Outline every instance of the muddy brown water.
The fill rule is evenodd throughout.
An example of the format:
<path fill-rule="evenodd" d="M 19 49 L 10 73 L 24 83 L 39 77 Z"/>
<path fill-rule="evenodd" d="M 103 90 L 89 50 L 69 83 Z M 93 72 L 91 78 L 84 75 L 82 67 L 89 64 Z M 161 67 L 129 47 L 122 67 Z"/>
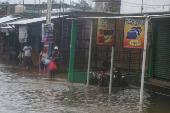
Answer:
<path fill-rule="evenodd" d="M 25 69 L 21 69 L 21 65 L 14 63 L 10 63 L 0 60 L 0 113 L 138 113 L 139 93 L 139 88 L 135 87 L 129 87 L 124 89 L 118 88 L 113 88 L 113 93 L 110 98 L 108 95 L 108 88 L 103 88 L 91 86 L 89 87 L 85 87 L 84 84 L 72 83 L 67 83 L 67 76 L 62 74 L 58 75 L 51 81 L 48 76 L 44 76 L 38 73 L 38 68 L 32 68 L 27 70 Z M 170 96 L 156 93 L 148 91 L 144 91 L 144 111 L 140 113 L 170 113 Z"/>

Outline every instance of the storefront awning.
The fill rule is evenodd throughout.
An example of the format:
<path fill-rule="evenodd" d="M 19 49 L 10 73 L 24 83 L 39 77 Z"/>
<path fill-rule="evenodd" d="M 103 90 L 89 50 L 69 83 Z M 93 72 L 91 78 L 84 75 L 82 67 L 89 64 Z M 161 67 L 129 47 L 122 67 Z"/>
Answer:
<path fill-rule="evenodd" d="M 6 27 L 0 27 L 0 32 L 4 33 L 13 32 L 14 32 L 15 28 L 15 27 L 8 26 Z"/>
<path fill-rule="evenodd" d="M 42 17 L 40 18 L 36 18 L 23 20 L 18 21 L 10 23 L 8 24 L 10 25 L 25 25 L 38 22 L 46 21 L 46 17 Z M 64 16 L 62 14 L 61 16 L 51 16 L 51 19 L 54 19 L 59 18 Z M 64 15 L 65 16 L 69 16 L 68 15 Z"/>
<path fill-rule="evenodd" d="M 12 17 L 11 15 L 9 16 L 0 18 L 0 24 L 5 23 L 6 23 L 18 20 L 19 19 L 21 19 L 21 17 Z"/>
<path fill-rule="evenodd" d="M 7 27 L 0 27 L 0 29 L 15 29 L 13 27 L 9 26 Z"/>

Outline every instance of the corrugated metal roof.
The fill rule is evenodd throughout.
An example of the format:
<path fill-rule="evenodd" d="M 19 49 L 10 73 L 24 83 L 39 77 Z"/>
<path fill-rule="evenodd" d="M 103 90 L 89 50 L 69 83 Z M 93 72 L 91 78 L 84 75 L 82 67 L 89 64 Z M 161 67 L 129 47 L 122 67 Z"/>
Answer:
<path fill-rule="evenodd" d="M 13 27 L 9 26 L 7 27 L 0 27 L 0 29 L 13 29 Z"/>
<path fill-rule="evenodd" d="M 0 24 L 3 23 L 4 23 L 17 20 L 21 18 L 22 17 L 16 17 L 6 16 L 8 17 L 4 17 L 0 18 Z"/>
<path fill-rule="evenodd" d="M 36 18 L 23 20 L 18 21 L 9 23 L 9 25 L 24 25 L 37 22 L 45 21 L 46 19 L 46 17 L 42 17 L 40 18 Z M 51 19 L 59 18 L 59 16 L 52 16 L 51 15 Z M 69 15 L 64 15 L 64 16 L 68 16 Z M 62 16 L 60 16 L 60 17 L 64 17 Z"/>
<path fill-rule="evenodd" d="M 92 0 L 92 2 L 107 2 L 107 0 Z M 108 0 L 108 2 L 115 2 L 115 0 Z M 116 0 L 119 1 L 121 0 Z"/>

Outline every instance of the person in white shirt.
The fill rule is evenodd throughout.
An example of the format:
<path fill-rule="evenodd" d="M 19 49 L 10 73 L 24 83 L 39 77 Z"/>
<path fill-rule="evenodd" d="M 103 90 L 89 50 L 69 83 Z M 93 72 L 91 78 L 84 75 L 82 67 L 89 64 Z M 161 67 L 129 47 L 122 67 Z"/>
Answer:
<path fill-rule="evenodd" d="M 26 45 L 23 49 L 23 50 L 25 53 L 24 57 L 25 55 L 25 59 L 23 60 L 25 60 L 26 68 L 30 67 L 31 63 L 31 56 L 32 48 L 29 44 L 29 43 L 28 41 Z"/>

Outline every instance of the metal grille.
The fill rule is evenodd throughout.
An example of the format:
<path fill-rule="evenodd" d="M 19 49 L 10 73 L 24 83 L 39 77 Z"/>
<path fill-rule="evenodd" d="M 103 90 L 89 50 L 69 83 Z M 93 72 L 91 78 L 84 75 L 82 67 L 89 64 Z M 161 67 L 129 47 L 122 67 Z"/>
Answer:
<path fill-rule="evenodd" d="M 170 61 L 170 50 L 169 52 L 170 44 L 170 26 L 169 28 L 170 22 L 160 22 L 159 21 L 157 30 L 156 45 L 155 57 L 154 68 L 154 76 L 157 77 L 166 79 L 170 79 L 170 69 L 169 71 L 170 67 L 169 63 Z"/>
<path fill-rule="evenodd" d="M 122 69 L 124 73 L 128 74 L 129 75 L 133 75 L 140 76 L 141 74 L 141 68 L 142 62 L 143 50 L 141 49 L 131 49 L 123 48 L 124 30 L 124 19 L 118 19 L 116 23 L 116 30 L 115 45 L 114 64 L 115 67 L 118 67 Z M 81 71 L 85 72 L 87 71 L 88 61 L 89 43 L 90 39 L 89 38 L 90 30 L 90 26 L 88 21 L 79 21 L 77 36 L 76 54 L 75 57 L 75 71 Z M 95 71 L 100 70 L 101 65 L 110 55 L 111 57 L 111 46 L 106 46 L 96 45 L 97 29 L 97 20 L 98 19 L 94 20 L 93 35 L 93 40 L 91 62 L 91 67 L 90 71 Z M 148 67 L 149 51 L 147 51 L 146 71 L 147 73 Z M 148 43 L 150 39 L 149 37 L 148 41 Z"/>
<path fill-rule="evenodd" d="M 89 39 L 90 30 L 91 29 L 87 28 L 86 23 L 87 25 L 87 21 L 83 20 L 85 21 L 78 21 L 77 37 L 76 47 L 75 60 L 75 71 L 85 71 L 87 70 L 88 60 L 89 43 L 90 40 Z"/>
<path fill-rule="evenodd" d="M 70 36 L 71 30 L 71 20 L 67 20 L 63 18 L 64 19 L 60 19 L 60 21 L 58 18 L 58 22 L 56 33 L 55 31 L 56 43 L 57 41 L 56 45 L 59 47 L 59 51 L 62 55 L 62 62 L 59 68 L 59 72 L 61 73 L 65 73 L 68 72 L 69 64 L 70 47 L 70 43 L 71 35 Z"/>

